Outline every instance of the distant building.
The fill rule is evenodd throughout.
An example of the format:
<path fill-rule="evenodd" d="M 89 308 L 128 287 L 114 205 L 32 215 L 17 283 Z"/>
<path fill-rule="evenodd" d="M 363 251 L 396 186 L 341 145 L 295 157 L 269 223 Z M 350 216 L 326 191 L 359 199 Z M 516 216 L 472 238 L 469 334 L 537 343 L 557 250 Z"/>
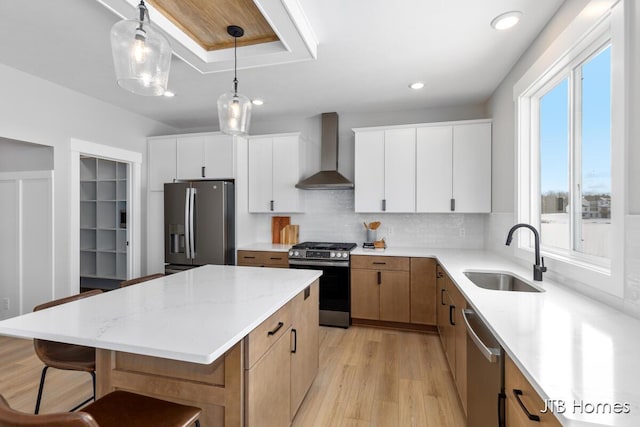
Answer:
<path fill-rule="evenodd" d="M 582 198 L 582 219 L 593 218 L 611 218 L 611 199 L 610 195 L 587 195 Z"/>

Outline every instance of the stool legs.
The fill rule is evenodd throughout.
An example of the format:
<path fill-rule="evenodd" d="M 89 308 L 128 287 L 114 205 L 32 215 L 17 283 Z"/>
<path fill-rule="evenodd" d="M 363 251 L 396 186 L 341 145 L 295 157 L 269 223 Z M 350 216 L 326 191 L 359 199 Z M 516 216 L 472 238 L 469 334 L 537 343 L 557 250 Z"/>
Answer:
<path fill-rule="evenodd" d="M 34 414 L 39 414 L 44 385 L 47 371 L 49 367 L 45 365 L 42 371 L 41 376 L 38 392 Z M 73 412 L 91 401 L 95 401 L 96 391 L 96 379 L 95 372 L 91 371 L 90 373 L 92 377 L 92 388 L 93 392 L 92 396 L 91 396 L 81 403 L 72 408 L 69 412 Z"/>

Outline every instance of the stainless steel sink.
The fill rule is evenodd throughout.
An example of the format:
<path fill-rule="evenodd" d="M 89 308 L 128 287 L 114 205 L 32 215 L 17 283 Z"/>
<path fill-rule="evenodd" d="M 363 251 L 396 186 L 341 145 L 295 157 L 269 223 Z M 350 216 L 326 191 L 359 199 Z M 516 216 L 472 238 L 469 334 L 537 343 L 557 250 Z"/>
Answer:
<path fill-rule="evenodd" d="M 525 282 L 519 278 L 508 273 L 490 272 L 476 272 L 470 271 L 463 273 L 477 286 L 485 289 L 503 291 L 528 292 L 543 292 L 543 290 L 537 288 Z"/>

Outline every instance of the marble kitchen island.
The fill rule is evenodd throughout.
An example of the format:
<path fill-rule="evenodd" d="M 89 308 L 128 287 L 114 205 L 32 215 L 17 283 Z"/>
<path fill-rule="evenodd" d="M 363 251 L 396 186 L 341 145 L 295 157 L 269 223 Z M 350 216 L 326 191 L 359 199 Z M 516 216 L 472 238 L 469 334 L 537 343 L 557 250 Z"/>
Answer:
<path fill-rule="evenodd" d="M 0 322 L 0 334 L 25 338 L 36 338 L 97 347 L 97 395 L 101 396 L 113 389 L 131 390 L 203 408 L 202 426 L 264 425 L 265 419 L 274 420 L 275 425 L 286 425 L 294 415 L 317 371 L 318 353 L 318 271 L 208 265 L 49 309 L 17 317 Z"/>

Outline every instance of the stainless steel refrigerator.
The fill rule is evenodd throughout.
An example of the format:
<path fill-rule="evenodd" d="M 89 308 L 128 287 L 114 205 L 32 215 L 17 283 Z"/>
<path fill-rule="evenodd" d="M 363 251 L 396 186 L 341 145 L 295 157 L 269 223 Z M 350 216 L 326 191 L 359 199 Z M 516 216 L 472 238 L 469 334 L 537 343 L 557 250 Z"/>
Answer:
<path fill-rule="evenodd" d="M 168 183 L 164 185 L 165 257 L 165 273 L 169 274 L 204 264 L 235 265 L 235 199 L 233 182 L 225 181 L 190 181 L 184 182 Z"/>

